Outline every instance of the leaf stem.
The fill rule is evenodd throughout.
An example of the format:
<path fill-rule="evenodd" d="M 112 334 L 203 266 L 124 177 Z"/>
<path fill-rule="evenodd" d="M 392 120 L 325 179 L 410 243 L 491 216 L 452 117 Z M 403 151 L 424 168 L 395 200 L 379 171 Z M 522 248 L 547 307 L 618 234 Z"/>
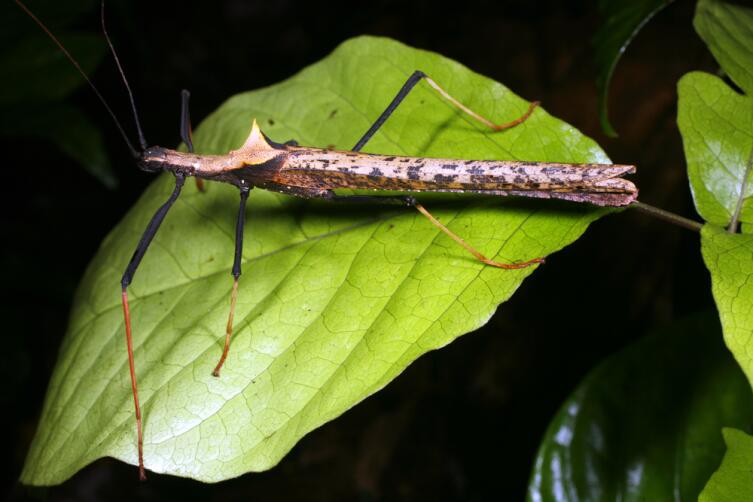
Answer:
<path fill-rule="evenodd" d="M 727 233 L 736 233 L 738 228 L 739 219 L 741 214 L 743 202 L 744 202 L 748 179 L 753 165 L 753 150 L 752 148 L 748 159 L 741 186 L 740 193 L 733 216 L 727 229 Z"/>
<path fill-rule="evenodd" d="M 629 206 L 645 213 L 667 222 L 699 233 L 703 226 L 703 224 L 676 214 L 650 205 L 639 201 L 636 201 Z"/>

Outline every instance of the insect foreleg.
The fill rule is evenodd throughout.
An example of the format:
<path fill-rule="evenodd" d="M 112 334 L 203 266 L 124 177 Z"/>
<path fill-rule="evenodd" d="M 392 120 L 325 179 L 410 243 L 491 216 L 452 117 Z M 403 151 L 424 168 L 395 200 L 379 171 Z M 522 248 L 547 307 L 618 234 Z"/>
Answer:
<path fill-rule="evenodd" d="M 121 298 L 123 311 L 130 373 L 137 425 L 138 452 L 139 474 L 141 480 L 146 479 L 143 457 L 143 445 L 142 422 L 137 386 L 133 350 L 132 334 L 127 289 L 132 281 L 136 271 L 150 244 L 169 210 L 177 199 L 184 184 L 185 178 L 183 174 L 175 174 L 176 180 L 175 188 L 169 198 L 154 214 L 140 240 L 121 280 L 122 294 Z"/>
<path fill-rule="evenodd" d="M 192 139 L 192 128 L 190 118 L 190 110 L 189 106 L 190 94 L 189 90 L 183 89 L 181 92 L 181 106 L 180 129 L 180 135 L 181 139 L 186 145 L 189 153 L 194 153 L 194 147 Z M 195 180 L 196 186 L 199 191 L 204 192 L 205 190 L 203 179 L 196 177 Z"/>
<path fill-rule="evenodd" d="M 533 112 L 539 104 L 538 100 L 531 103 L 528 110 L 521 116 L 509 122 L 500 124 L 496 124 L 472 110 L 453 97 L 432 79 L 420 70 L 416 70 L 406 81 L 391 102 L 369 129 L 357 143 L 352 150 L 355 151 L 360 151 L 371 138 L 390 116 L 420 80 L 423 79 L 444 98 L 454 106 L 477 121 L 496 131 L 504 130 L 515 126 L 525 121 Z"/>
<path fill-rule="evenodd" d="M 181 93 L 181 106 L 180 129 L 180 135 L 181 139 L 186 145 L 189 153 L 194 153 L 194 148 L 192 140 L 192 130 L 190 118 L 190 110 L 189 106 L 190 94 L 189 90 L 183 89 Z"/>
<path fill-rule="evenodd" d="M 226 333 L 224 347 L 221 357 L 212 374 L 216 377 L 220 377 L 220 371 L 227 357 L 229 351 L 230 341 L 233 329 L 233 321 L 237 297 L 238 283 L 241 272 L 244 227 L 245 223 L 246 204 L 250 190 L 247 186 L 240 189 L 240 203 L 236 226 L 235 246 L 234 261 L 232 270 L 233 284 L 231 294 L 230 310 L 226 327 Z"/>

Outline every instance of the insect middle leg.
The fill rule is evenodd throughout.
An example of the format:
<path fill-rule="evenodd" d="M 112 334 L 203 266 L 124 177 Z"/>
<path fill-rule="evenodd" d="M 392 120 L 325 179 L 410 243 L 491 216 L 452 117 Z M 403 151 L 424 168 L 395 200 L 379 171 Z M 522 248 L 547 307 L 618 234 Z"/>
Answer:
<path fill-rule="evenodd" d="M 227 357 L 229 351 L 230 341 L 233 330 L 233 323 L 237 297 L 238 284 L 241 273 L 241 269 L 244 227 L 245 223 L 246 204 L 250 190 L 249 186 L 240 188 L 240 204 L 237 218 L 236 227 L 234 261 L 232 270 L 233 284 L 231 294 L 230 310 L 226 327 L 226 333 L 223 351 L 220 359 L 212 373 L 216 377 L 220 377 L 220 371 Z"/>

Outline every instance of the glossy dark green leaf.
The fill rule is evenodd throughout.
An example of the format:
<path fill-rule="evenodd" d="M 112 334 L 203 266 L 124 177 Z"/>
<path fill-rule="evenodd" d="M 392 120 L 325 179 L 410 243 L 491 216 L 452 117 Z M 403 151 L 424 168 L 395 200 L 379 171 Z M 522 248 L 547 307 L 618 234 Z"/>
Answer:
<path fill-rule="evenodd" d="M 716 0 L 699 0 L 697 4 L 694 26 L 726 74 L 749 96 L 753 95 L 753 9 Z"/>
<path fill-rule="evenodd" d="M 658 12 L 674 0 L 599 0 L 599 7 L 603 20 L 601 26 L 593 38 L 595 51 L 594 55 L 598 71 L 596 82 L 599 94 L 599 111 L 602 128 L 607 135 L 616 137 L 617 133 L 609 122 L 608 113 L 608 98 L 609 84 L 620 57 L 643 26 Z"/>
<path fill-rule="evenodd" d="M 528 499 L 532 501 L 675 500 L 695 500 L 709 477 L 719 464 L 724 453 L 721 430 L 723 426 L 747 427 L 753 423 L 753 400 L 746 379 L 722 343 L 718 322 L 713 315 L 703 315 L 676 323 L 637 342 L 606 360 L 590 373 L 563 405 L 548 428 L 537 456 L 529 487 Z"/>
<path fill-rule="evenodd" d="M 250 196 L 234 341 L 221 379 L 210 375 L 220 355 L 230 295 L 234 221 L 238 202 L 238 190 L 214 183 L 202 194 L 190 182 L 159 232 L 131 287 L 136 363 L 144 412 L 146 468 L 212 482 L 273 467 L 302 437 L 385 386 L 421 354 L 446 345 L 483 324 L 535 269 L 508 271 L 483 266 L 413 210 L 391 207 L 354 207 L 304 201 L 255 189 Z M 39 425 L 22 477 L 25 484 L 59 483 L 93 460 L 106 455 L 136 463 L 136 432 L 124 344 L 119 279 L 149 218 L 171 191 L 171 175 L 159 178 L 104 242 L 82 280 Z M 195 146 L 200 153 L 224 153 L 241 145 L 255 117 L 273 141 L 297 140 L 304 145 L 350 149 L 413 71 L 421 68 L 466 105 L 500 122 L 522 115 L 530 105 L 503 86 L 437 54 L 413 49 L 387 39 L 364 37 L 346 42 L 328 57 L 280 84 L 230 98 L 195 131 Z M 452 158 L 497 158 L 609 162 L 597 144 L 540 108 L 520 127 L 499 133 L 491 132 L 464 117 L 426 85 L 421 83 L 367 146 L 367 151 Z M 426 202 L 439 218 L 489 256 L 510 262 L 551 254 L 578 238 L 592 221 L 608 211 L 576 204 L 440 197 Z"/>

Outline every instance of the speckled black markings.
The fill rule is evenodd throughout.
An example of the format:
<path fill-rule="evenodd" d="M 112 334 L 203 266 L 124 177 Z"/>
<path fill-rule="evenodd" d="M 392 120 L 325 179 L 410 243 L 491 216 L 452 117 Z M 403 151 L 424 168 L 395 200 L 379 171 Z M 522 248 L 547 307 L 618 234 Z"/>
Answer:
<path fill-rule="evenodd" d="M 331 151 L 298 147 L 289 151 L 287 157 L 280 161 L 280 168 L 273 176 L 273 183 L 265 186 L 272 190 L 276 184 L 305 188 L 328 189 L 353 188 L 375 190 L 396 190 L 412 192 L 432 191 L 481 193 L 494 196 L 511 195 L 541 198 L 557 198 L 608 206 L 625 205 L 635 200 L 637 191 L 632 183 L 620 177 L 635 170 L 632 166 L 606 165 L 580 165 L 508 161 L 439 159 Z M 269 171 L 269 162 L 263 166 Z"/>
<path fill-rule="evenodd" d="M 407 169 L 407 176 L 409 180 L 419 180 L 420 178 L 420 174 L 421 168 L 416 166 L 409 166 Z"/>
<path fill-rule="evenodd" d="M 433 178 L 436 183 L 450 183 L 454 182 L 457 178 L 457 175 L 451 175 L 435 174 Z"/>

